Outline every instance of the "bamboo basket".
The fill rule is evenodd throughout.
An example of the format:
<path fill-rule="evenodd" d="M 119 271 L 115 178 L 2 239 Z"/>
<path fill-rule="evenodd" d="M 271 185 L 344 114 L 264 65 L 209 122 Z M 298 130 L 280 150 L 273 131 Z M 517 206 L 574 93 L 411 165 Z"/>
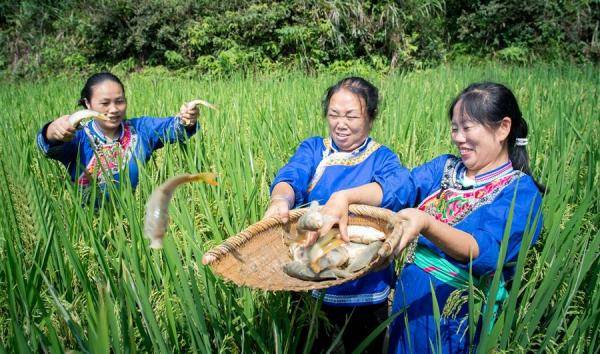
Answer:
<path fill-rule="evenodd" d="M 277 218 L 267 218 L 252 225 L 238 234 L 227 239 L 222 244 L 211 249 L 203 257 L 202 262 L 210 267 L 215 274 L 238 285 L 259 289 L 273 291 L 303 291 L 326 288 L 358 278 L 371 270 L 376 266 L 380 266 L 383 256 L 378 256 L 366 267 L 349 278 L 320 281 L 307 281 L 288 276 L 283 270 L 283 265 L 291 261 L 288 248 L 283 241 L 295 227 L 298 219 L 308 208 L 290 210 L 289 223 L 284 224 Z M 391 218 L 394 213 L 386 209 L 362 205 L 351 205 L 349 209 L 350 215 L 348 224 L 369 226 L 385 233 L 386 241 L 382 246 L 386 259 L 401 234 L 401 225 L 390 225 Z M 389 242 L 394 238 L 396 242 Z"/>

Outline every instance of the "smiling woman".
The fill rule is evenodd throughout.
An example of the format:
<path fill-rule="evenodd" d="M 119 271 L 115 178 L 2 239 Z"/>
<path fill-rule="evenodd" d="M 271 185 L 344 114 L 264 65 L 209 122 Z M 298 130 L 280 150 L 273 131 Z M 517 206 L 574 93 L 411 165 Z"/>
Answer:
<path fill-rule="evenodd" d="M 468 306 L 459 299 L 467 299 L 470 278 L 493 305 L 494 317 L 507 294 L 505 282 L 510 280 L 514 272 L 511 263 L 515 261 L 525 234 L 531 232 L 534 243 L 541 232 L 542 218 L 540 210 L 543 188 L 531 176 L 526 148 L 528 130 L 514 95 L 507 87 L 496 83 L 478 83 L 468 86 L 450 105 L 451 137 L 461 156 L 442 155 L 425 164 L 414 168 L 402 184 L 404 192 L 397 197 L 413 207 L 399 211 L 394 218 L 404 226 L 401 240 L 396 245 L 388 244 L 396 255 L 409 246 L 408 263 L 403 267 L 396 285 L 392 313 L 404 313 L 391 323 L 389 353 L 419 353 L 424 352 L 467 353 L 477 344 L 480 328 L 466 334 L 465 317 L 468 313 Z M 374 182 L 361 187 L 335 193 L 324 208 L 333 217 L 346 223 L 348 204 L 353 203 L 372 204 L 372 195 L 383 195 L 383 200 L 387 199 L 387 192 Z M 489 284 L 498 267 L 504 235 L 508 235 L 502 273 L 496 294 L 492 295 Z M 319 230 L 320 235 L 328 232 L 328 226 Z M 445 315 L 436 320 L 436 313 Z"/>
<path fill-rule="evenodd" d="M 183 105 L 178 116 L 163 118 L 143 117 L 126 120 L 127 103 L 124 86 L 119 78 L 108 72 L 93 74 L 82 88 L 79 104 L 93 113 L 93 119 L 82 125 L 73 125 L 67 114 L 43 126 L 37 136 L 38 147 L 47 157 L 58 160 L 65 165 L 72 180 L 83 188 L 84 196 L 89 195 L 90 187 L 95 184 L 105 193 L 108 181 L 113 181 L 118 184 L 122 180 L 121 171 L 128 171 L 130 181 L 134 189 L 138 183 L 138 161 L 147 162 L 154 150 L 161 148 L 164 144 L 185 140 L 196 132 L 197 126 L 198 109 L 193 105 Z"/>
<path fill-rule="evenodd" d="M 323 113 L 327 120 L 329 131 L 329 137 L 314 137 L 304 140 L 286 165 L 280 170 L 272 183 L 270 205 L 264 217 L 275 216 L 287 221 L 290 209 L 314 201 L 324 204 L 336 191 L 375 182 L 388 195 L 397 196 L 401 181 L 407 178 L 408 170 L 401 166 L 399 159 L 390 149 L 376 142 L 369 136 L 373 122 L 377 116 L 378 98 L 378 89 L 367 81 L 358 77 L 350 77 L 342 80 L 328 89 L 323 100 Z M 328 288 L 325 293 L 313 292 L 315 298 L 323 297 L 323 310 L 338 331 L 345 326 L 342 341 L 347 351 L 352 351 L 382 322 L 387 318 L 387 300 L 393 281 L 393 269 L 391 266 L 338 286 Z M 371 195 L 371 202 L 397 211 L 403 206 L 396 197 L 384 199 L 381 193 Z M 325 351 L 335 334 L 328 333 L 318 333 L 314 351 Z M 380 333 L 366 351 L 380 353 L 383 349 L 384 333 Z M 341 237 L 347 239 L 346 228 L 340 228 Z M 308 237 L 311 243 L 317 237 L 315 233 Z M 346 324 L 348 316 L 351 320 Z"/>
<path fill-rule="evenodd" d="M 347 88 L 342 88 L 330 96 L 325 98 L 328 101 L 326 114 L 331 137 L 341 151 L 349 152 L 359 147 L 367 138 L 370 132 L 372 126 L 372 122 L 375 118 L 375 112 L 368 113 L 368 108 L 363 105 L 368 102 L 376 107 L 378 102 L 372 97 L 362 98 Z"/>

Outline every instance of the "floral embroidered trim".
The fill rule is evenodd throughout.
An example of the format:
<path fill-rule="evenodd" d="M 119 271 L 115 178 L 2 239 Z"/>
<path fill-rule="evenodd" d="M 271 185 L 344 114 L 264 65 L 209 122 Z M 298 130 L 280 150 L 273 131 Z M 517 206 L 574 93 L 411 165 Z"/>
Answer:
<path fill-rule="evenodd" d="M 444 169 L 441 185 L 441 189 L 439 189 L 423 200 L 417 208 L 433 216 L 438 220 L 446 223 L 450 225 L 455 225 L 461 221 L 471 213 L 481 206 L 491 203 L 504 188 L 524 174 L 520 171 L 502 168 L 506 174 L 497 178 L 488 183 L 475 188 L 462 190 L 464 189 L 456 177 L 458 169 L 462 167 L 461 160 L 455 157 L 450 157 L 446 162 Z M 414 254 L 417 244 L 418 238 L 409 245 L 407 258 L 407 262 L 414 262 Z"/>
<path fill-rule="evenodd" d="M 88 126 L 84 128 L 90 143 L 94 151 L 94 155 L 91 159 L 78 179 L 77 183 L 81 186 L 88 187 L 92 178 L 97 179 L 99 185 L 106 184 L 106 178 L 111 178 L 121 170 L 127 163 L 133 154 L 134 149 L 137 144 L 138 137 L 134 128 L 129 124 L 123 122 L 123 132 L 119 140 L 111 143 L 102 143 L 89 131 Z"/>
<path fill-rule="evenodd" d="M 317 167 L 307 189 L 309 193 L 316 185 L 324 173 L 326 168 L 330 166 L 340 165 L 345 166 L 353 166 L 361 163 L 369 157 L 374 152 L 382 145 L 372 140 L 369 141 L 365 149 L 361 152 L 357 154 L 350 152 L 338 152 L 332 149 L 331 138 L 329 137 L 323 139 L 323 144 L 325 145 L 325 149 L 323 152 L 323 158 Z"/>

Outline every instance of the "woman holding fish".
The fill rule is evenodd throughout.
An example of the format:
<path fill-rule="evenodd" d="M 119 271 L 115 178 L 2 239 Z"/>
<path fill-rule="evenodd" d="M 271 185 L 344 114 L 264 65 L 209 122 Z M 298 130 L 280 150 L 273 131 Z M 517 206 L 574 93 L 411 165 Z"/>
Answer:
<path fill-rule="evenodd" d="M 105 191 L 108 179 L 120 183 L 122 171 L 127 171 L 132 185 L 135 189 L 138 183 L 138 161 L 147 162 L 154 150 L 161 148 L 166 143 L 183 141 L 193 135 L 197 129 L 198 110 L 195 105 L 205 101 L 195 101 L 182 105 L 178 116 L 163 118 L 145 117 L 126 119 L 127 102 L 124 87 L 119 78 L 107 71 L 90 76 L 82 89 L 79 104 L 86 109 L 71 115 L 62 116 L 43 126 L 37 136 L 38 147 L 47 157 L 58 160 L 65 165 L 72 180 L 84 188 L 84 196 L 88 192 L 91 185 L 96 182 L 100 189 Z"/>
<path fill-rule="evenodd" d="M 458 147 L 459 156 L 443 155 L 413 169 L 407 179 L 402 181 L 404 191 L 395 197 L 375 183 L 334 194 L 323 209 L 324 213 L 337 216 L 342 224 L 346 222 L 348 205 L 354 203 L 386 206 L 381 201 L 396 199 L 403 200 L 416 208 L 402 209 L 394 218 L 403 225 L 403 232 L 399 240 L 389 240 L 382 246 L 396 255 L 408 246 L 409 258 L 397 282 L 392 313 L 401 312 L 390 327 L 390 353 L 465 352 L 475 348 L 481 329 L 481 322 L 476 333 L 467 333 L 469 325 L 465 319 L 469 312 L 463 296 L 468 294 L 469 272 L 472 272 L 473 282 L 485 297 L 494 296 L 493 309 L 494 316 L 507 294 L 504 281 L 509 280 L 513 271 L 508 263 L 516 261 L 522 242 L 532 243 L 536 241 L 541 229 L 541 200 L 544 189 L 531 175 L 526 147 L 528 128 L 512 92 L 504 86 L 496 83 L 476 83 L 466 88 L 452 103 L 449 112 L 452 142 Z M 501 281 L 495 296 L 489 292 L 491 279 L 499 263 L 503 265 Z M 500 262 L 502 242 L 506 242 L 506 255 Z M 327 233 L 333 222 L 320 229 L 319 234 Z M 437 333 L 436 312 L 442 313 Z"/>
<path fill-rule="evenodd" d="M 375 141 L 369 135 L 378 110 L 378 89 L 366 80 L 356 77 L 350 77 L 342 80 L 327 90 L 323 102 L 323 112 L 329 127 L 329 137 L 314 137 L 304 140 L 289 161 L 278 173 L 271 186 L 271 201 L 264 217 L 275 216 L 287 221 L 289 209 L 315 201 L 326 203 L 332 194 L 339 190 L 351 188 L 373 182 L 391 198 L 371 201 L 396 211 L 405 206 L 398 202 L 399 182 L 408 178 L 408 170 L 402 167 L 397 157 L 391 150 Z M 313 292 L 315 298 L 323 296 L 323 309 L 330 321 L 339 328 L 343 327 L 348 316 L 353 315 L 343 334 L 343 341 L 347 350 L 352 350 L 387 317 L 387 299 L 394 281 L 392 266 L 338 286 L 329 288 L 324 294 Z M 323 337 L 324 333 L 317 338 L 316 349 L 327 349 L 333 337 Z M 382 352 L 384 333 L 371 344 L 370 351 Z M 327 347 L 319 348 L 321 344 Z"/>

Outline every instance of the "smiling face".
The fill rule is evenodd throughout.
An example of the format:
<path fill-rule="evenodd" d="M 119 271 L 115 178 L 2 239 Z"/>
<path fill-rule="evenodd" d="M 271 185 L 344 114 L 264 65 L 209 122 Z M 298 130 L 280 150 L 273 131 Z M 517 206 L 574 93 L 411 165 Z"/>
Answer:
<path fill-rule="evenodd" d="M 354 150 L 362 145 L 369 134 L 371 129 L 371 123 L 366 113 L 366 106 L 364 101 L 360 97 L 346 89 L 343 88 L 331 96 L 327 112 L 327 118 L 330 135 L 338 148 L 342 151 L 349 152 Z"/>
<path fill-rule="evenodd" d="M 467 116 L 462 110 L 462 102 L 458 101 L 453 110 L 452 121 L 452 141 L 458 147 L 460 155 L 464 164 L 467 169 L 467 176 L 472 177 L 492 170 L 500 166 L 509 160 L 508 151 L 506 140 L 510 131 L 511 119 L 506 117 L 495 126 L 492 127 L 486 126 Z"/>
<path fill-rule="evenodd" d="M 104 114 L 110 120 L 104 121 L 98 119 L 94 120 L 96 124 L 106 136 L 115 138 L 119 131 L 120 125 L 126 115 L 127 104 L 124 92 L 120 84 L 110 80 L 106 80 L 98 84 L 92 86 L 92 94 L 90 98 L 86 103 L 87 108 Z"/>

